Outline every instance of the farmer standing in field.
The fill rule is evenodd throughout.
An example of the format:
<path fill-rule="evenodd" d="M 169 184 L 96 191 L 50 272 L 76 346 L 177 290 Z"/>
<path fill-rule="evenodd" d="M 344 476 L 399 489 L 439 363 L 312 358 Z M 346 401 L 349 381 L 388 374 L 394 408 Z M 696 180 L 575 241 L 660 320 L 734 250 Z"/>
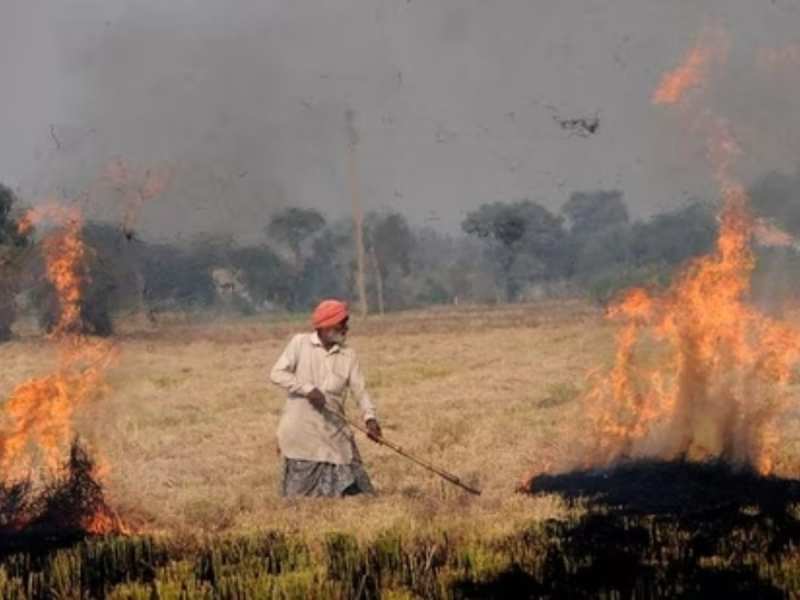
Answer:
<path fill-rule="evenodd" d="M 355 397 L 371 439 L 376 442 L 382 435 L 372 403 L 365 389 L 365 383 L 355 353 L 345 345 L 349 317 L 347 305 L 337 300 L 325 300 L 318 305 L 312 316 L 313 333 L 299 334 L 293 337 L 271 371 L 271 381 L 288 391 L 288 398 L 277 431 L 279 448 L 284 459 L 281 487 L 282 496 L 326 496 L 337 497 L 362 493 L 373 493 L 371 482 L 362 464 L 352 431 L 338 414 L 343 414 L 348 387 Z"/>

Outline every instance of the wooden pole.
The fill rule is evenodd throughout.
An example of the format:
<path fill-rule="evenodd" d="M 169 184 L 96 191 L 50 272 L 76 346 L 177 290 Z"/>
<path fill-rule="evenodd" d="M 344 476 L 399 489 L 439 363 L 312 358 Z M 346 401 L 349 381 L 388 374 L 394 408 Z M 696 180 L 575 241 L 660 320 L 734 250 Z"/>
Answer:
<path fill-rule="evenodd" d="M 368 313 L 368 306 L 366 293 L 365 262 L 365 252 L 363 235 L 364 219 L 360 196 L 357 167 L 356 153 L 358 141 L 358 135 L 354 124 L 355 114 L 350 108 L 345 114 L 348 132 L 348 168 L 352 199 L 352 207 L 354 227 L 354 238 L 356 249 L 357 268 L 356 273 L 356 285 L 358 297 L 359 311 L 362 318 L 366 317 Z"/>

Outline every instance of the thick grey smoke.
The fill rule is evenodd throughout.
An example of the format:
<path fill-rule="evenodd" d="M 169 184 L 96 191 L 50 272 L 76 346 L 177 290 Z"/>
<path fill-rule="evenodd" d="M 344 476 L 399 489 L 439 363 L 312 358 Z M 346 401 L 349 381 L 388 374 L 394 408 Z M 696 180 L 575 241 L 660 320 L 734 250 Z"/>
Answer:
<path fill-rule="evenodd" d="M 360 142 L 358 148 L 364 200 L 369 208 L 395 208 L 413 220 L 455 230 L 464 213 L 487 201 L 529 198 L 557 209 L 575 189 L 621 188 L 637 216 L 673 207 L 689 196 L 711 197 L 716 193 L 702 159 L 703 145 L 648 101 L 662 73 L 676 64 L 704 26 L 719 25 L 730 31 L 734 49 L 730 90 L 720 101 L 741 124 L 752 175 L 784 165 L 799 149 L 793 102 L 798 96 L 798 67 L 777 79 L 753 74 L 758 49 L 796 43 L 800 12 L 795 0 L 756 2 L 749 0 L 579 0 L 559 3 L 546 0 L 438 0 L 346 0 L 314 3 L 289 0 L 138 0 L 3 0 L 0 18 L 0 73 L 5 91 L 0 123 L 0 177 L 30 199 L 58 189 L 70 194 L 81 190 L 112 158 L 121 157 L 140 167 L 168 160 L 177 170 L 168 193 L 144 209 L 139 222 L 146 235 L 188 235 L 208 231 L 232 234 L 245 241 L 258 239 L 272 209 L 292 204 L 344 215 L 348 205 L 345 111 L 354 110 Z M 98 197 L 91 208 L 95 216 L 114 219 L 119 211 L 111 197 Z M 562 125 L 598 121 L 594 133 Z"/>

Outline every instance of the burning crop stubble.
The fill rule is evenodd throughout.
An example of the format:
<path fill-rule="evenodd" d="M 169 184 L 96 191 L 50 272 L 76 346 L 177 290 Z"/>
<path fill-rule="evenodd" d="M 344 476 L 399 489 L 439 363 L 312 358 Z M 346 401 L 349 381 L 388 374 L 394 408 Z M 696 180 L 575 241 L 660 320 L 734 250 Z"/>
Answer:
<path fill-rule="evenodd" d="M 0 471 L 4 490 L 22 491 L 19 482 L 30 478 L 34 487 L 46 486 L 38 502 L 62 507 L 68 504 L 58 499 L 59 495 L 73 497 L 87 495 L 72 508 L 86 509 L 80 516 L 64 509 L 65 528 L 81 526 L 86 532 L 97 533 L 126 530 L 122 523 L 105 503 L 97 479 L 99 475 L 85 451 L 74 439 L 73 421 L 76 413 L 82 406 L 100 397 L 105 390 L 105 372 L 116 359 L 119 350 L 112 341 L 85 337 L 81 309 L 83 292 L 90 276 L 86 268 L 87 249 L 81 238 L 82 219 L 79 209 L 52 203 L 30 210 L 20 222 L 20 230 L 28 231 L 36 224 L 50 219 L 56 225 L 45 237 L 42 247 L 46 265 L 46 276 L 56 291 L 59 307 L 58 318 L 49 337 L 57 350 L 57 369 L 51 374 L 30 379 L 16 386 L 3 406 L 2 421 L 0 428 Z M 21 514 L 4 519 L 24 531 L 38 519 L 36 507 L 29 516 L 21 506 Z M 51 522 L 57 522 L 51 507 L 43 509 Z M 64 462 L 68 449 L 70 460 Z M 58 483 L 65 476 L 65 484 Z"/>
<path fill-rule="evenodd" d="M 110 463 L 101 455 L 96 459 L 91 458 L 75 436 L 75 422 L 80 412 L 107 395 L 106 373 L 118 360 L 120 346 L 117 340 L 94 337 L 86 333 L 99 333 L 85 315 L 86 293 L 93 275 L 90 271 L 93 250 L 83 240 L 84 217 L 77 202 L 40 202 L 20 219 L 19 230 L 28 234 L 36 225 L 47 225 L 41 244 L 46 277 L 54 291 L 55 313 L 47 338 L 56 349 L 57 366 L 53 373 L 28 379 L 14 387 L 0 414 L 0 478 L 5 500 L 15 499 L 19 514 L 3 519 L 19 530 L 25 530 L 47 513 L 50 523 L 57 524 L 60 505 L 66 529 L 81 528 L 90 534 L 125 533 L 130 529 L 105 501 L 101 484 L 111 470 Z M 110 182 L 121 195 L 124 209 L 123 231 L 132 236 L 136 218 L 144 203 L 158 197 L 168 185 L 172 170 L 162 166 L 138 174 L 122 158 L 111 162 L 91 189 Z M 59 498 L 75 499 L 71 510 Z M 32 494 L 40 494 L 33 500 L 25 499 Z"/>
<path fill-rule="evenodd" d="M 750 210 L 747 192 L 735 174 L 737 159 L 743 154 L 730 123 L 706 106 L 705 91 L 711 83 L 712 67 L 725 64 L 730 42 L 724 30 L 705 31 L 679 67 L 667 73 L 652 98 L 655 105 L 676 106 L 692 133 L 704 136 L 711 173 L 721 193 L 720 229 L 714 253 L 689 262 L 663 293 L 634 288 L 608 309 L 608 317 L 623 324 L 618 333 L 615 364 L 607 374 L 596 374 L 585 398 L 590 433 L 579 446 L 560 457 L 560 468 L 606 466 L 622 459 L 646 457 L 700 461 L 722 459 L 736 465 L 751 467 L 764 474 L 788 467 L 782 463 L 780 425 L 792 406 L 787 386 L 800 359 L 800 333 L 794 325 L 764 315 L 747 301 L 755 259 L 751 246 L 753 237 L 763 232 Z M 656 347 L 657 359 L 646 362 L 646 346 Z"/>
<path fill-rule="evenodd" d="M 510 483 L 526 468 L 539 439 L 559 439 L 564 449 L 580 442 L 571 426 L 583 412 L 577 398 L 541 408 L 554 386 L 576 380 L 591 366 L 613 362 L 615 325 L 587 304 L 575 302 L 487 308 L 468 307 L 412 312 L 354 325 L 352 342 L 361 356 L 387 430 L 414 451 L 477 476 L 486 493 L 480 498 L 456 494 L 423 471 L 411 469 L 380 447 L 361 441 L 363 456 L 381 494 L 377 498 L 285 503 L 277 497 L 278 469 L 272 438 L 284 397 L 264 383 L 265 364 L 301 324 L 294 320 L 233 319 L 204 324 L 166 321 L 160 329 L 142 330 L 142 323 L 122 323 L 118 329 L 126 360 L 108 373 L 109 393 L 104 406 L 120 416 L 101 431 L 97 441 L 114 468 L 106 486 L 127 516 L 129 505 L 145 511 L 144 529 L 157 537 L 88 541 L 37 563 L 0 560 L 7 572 L 35 586 L 54 585 L 60 575 L 55 561 L 79 565 L 85 579 L 70 578 L 72 590 L 104 585 L 120 597 L 149 597 L 155 585 L 162 598 L 183 589 L 232 599 L 235 590 L 261 590 L 265 597 L 356 596 L 359 589 L 440 597 L 496 597 L 521 585 L 542 595 L 576 593 L 597 597 L 637 585 L 653 591 L 708 590 L 727 582 L 765 593 L 792 587 L 793 555 L 781 550 L 770 556 L 754 548 L 754 543 L 800 538 L 775 518 L 791 514 L 791 485 L 721 468 L 717 488 L 748 490 L 741 502 L 733 495 L 706 497 L 699 529 L 685 529 L 674 512 L 693 507 L 671 491 L 694 494 L 708 488 L 708 474 L 718 473 L 713 466 L 699 466 L 686 486 L 663 493 L 662 476 L 674 479 L 681 467 L 647 464 L 606 480 L 593 471 L 570 488 L 560 478 L 536 497 L 513 494 Z M 607 491 L 609 485 L 618 494 L 600 501 L 606 507 L 624 498 L 630 509 L 653 509 L 643 501 L 661 501 L 662 518 L 615 512 L 603 522 L 584 499 Z M 28 357 L 16 375 L 29 374 L 49 348 L 24 340 L 13 342 L 17 352 Z M 787 464 L 800 464 L 795 421 L 782 451 Z M 627 569 L 613 568 L 600 555 L 611 547 Z M 430 411 L 447 412 L 433 427 Z M 713 537 L 730 525 L 734 531 Z"/>
<path fill-rule="evenodd" d="M 694 130 L 706 136 L 710 162 L 723 199 L 720 236 L 714 253 L 690 263 L 664 294 L 633 289 L 609 313 L 620 322 L 611 371 L 594 379 L 588 393 L 590 429 L 574 430 L 585 405 L 564 394 L 564 402 L 546 402 L 541 398 L 586 367 L 605 363 L 611 327 L 580 306 L 556 319 L 552 305 L 524 324 L 513 311 L 536 311 L 532 306 L 476 314 L 455 310 L 445 318 L 470 324 L 456 333 L 428 326 L 434 320 L 424 313 L 365 325 L 359 340 L 374 358 L 373 389 L 382 397 L 387 431 L 395 431 L 421 453 L 463 466 L 493 491 L 477 501 L 460 496 L 370 448 L 364 454 L 385 496 L 376 500 L 357 499 L 336 505 L 275 502 L 276 459 L 267 432 L 274 430 L 280 398 L 263 390 L 266 355 L 275 354 L 292 324 L 221 323 L 205 328 L 177 327 L 122 336 L 133 357 L 120 370 L 106 372 L 111 346 L 101 346 L 98 362 L 80 332 L 78 309 L 82 255 L 75 215 L 62 219 L 57 246 L 67 252 L 48 261 L 48 275 L 59 291 L 63 310 L 52 337 L 67 358 L 56 376 L 33 380 L 16 389 L 9 404 L 17 424 L 3 437 L 0 458 L 15 457 L 34 442 L 44 448 L 44 461 L 56 466 L 70 436 L 74 411 L 114 377 L 125 420 L 105 435 L 117 444 L 112 475 L 127 501 L 149 507 L 152 530 L 220 532 L 275 528 L 320 538 L 326 573 L 307 568 L 310 551 L 300 544 L 288 571 L 302 570 L 296 589 L 337 592 L 344 596 L 378 595 L 382 585 L 396 585 L 422 595 L 487 595 L 520 583 L 539 593 L 647 590 L 656 593 L 690 593 L 725 579 L 740 592 L 765 595 L 792 588 L 791 559 L 783 551 L 798 543 L 796 482 L 762 476 L 775 472 L 797 477 L 797 446 L 782 441 L 800 346 L 793 322 L 768 319 L 746 303 L 753 261 L 749 243 L 756 226 L 734 168 L 741 151 L 728 121 L 686 99 L 708 86 L 712 67 L 725 62 L 727 38 L 719 32 L 706 34 L 681 67 L 667 75 L 653 98 L 655 104 L 679 106 Z M 152 572 L 118 593 L 147 594 L 156 578 L 182 589 L 233 597 L 239 589 L 276 591 L 271 580 L 243 583 L 286 538 L 268 537 L 268 549 L 211 544 L 167 573 L 163 554 L 146 564 Z M 533 479 L 530 489 L 574 496 L 645 513 L 643 521 L 627 512 L 581 518 L 582 505 L 568 507 L 552 496 L 531 499 L 509 494 L 509 483 L 542 438 L 562 436 L 556 450 L 596 468 L 630 457 L 659 457 L 667 460 L 631 462 L 618 469 Z M 638 504 L 625 487 L 655 475 L 645 486 L 651 500 L 659 478 L 691 478 L 689 490 L 712 502 L 686 521 L 682 497 L 654 493 L 659 506 Z M 92 462 L 80 446 L 73 445 L 59 490 L 69 490 L 76 479 L 93 504 L 98 497 Z M 456 548 L 445 534 L 425 540 L 431 525 L 463 531 L 481 521 L 480 540 L 500 536 L 502 542 Z M 623 579 L 590 547 L 595 542 L 632 570 Z M 24 504 L 25 483 L 5 485 L 4 505 Z M 423 539 L 410 545 L 381 531 L 406 526 Z M 78 521 L 86 531 L 124 531 L 120 524 L 86 525 L 82 507 Z M 520 528 L 531 517 L 566 516 L 566 521 Z M 57 399 L 55 407 L 31 411 L 29 396 Z M 756 562 L 752 541 L 769 546 L 771 562 Z M 646 366 L 641 349 L 648 345 L 657 348 L 657 360 Z M 356 531 L 363 539 L 329 532 L 331 524 Z M 721 484 L 718 497 L 701 496 L 710 480 Z M 609 479 L 620 485 L 608 499 L 598 499 Z M 435 430 L 429 424 L 433 410 L 448 411 Z M 681 565 L 680 577 L 666 580 L 671 564 Z M 26 417 L 58 415 L 56 424 Z M 489 587 L 475 575 L 489 572 Z M 664 560 L 664 550 L 675 555 L 675 564 Z M 651 517 L 662 510 L 667 520 Z"/>

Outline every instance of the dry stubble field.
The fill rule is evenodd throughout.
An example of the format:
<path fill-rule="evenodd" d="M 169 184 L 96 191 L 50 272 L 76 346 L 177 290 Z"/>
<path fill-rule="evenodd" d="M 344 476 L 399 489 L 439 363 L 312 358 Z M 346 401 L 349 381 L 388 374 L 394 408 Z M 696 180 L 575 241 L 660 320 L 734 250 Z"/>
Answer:
<path fill-rule="evenodd" d="M 472 497 L 361 436 L 358 442 L 379 496 L 341 500 L 284 500 L 277 495 L 280 457 L 276 454 L 275 431 L 285 398 L 282 391 L 268 383 L 268 371 L 291 335 L 308 327 L 304 320 L 252 318 L 188 323 L 173 319 L 153 328 L 122 322 L 117 340 L 121 350 L 119 363 L 108 372 L 106 395 L 78 419 L 78 428 L 105 456 L 112 468 L 107 483 L 114 504 L 146 531 L 177 534 L 238 533 L 278 529 L 312 539 L 334 529 L 366 538 L 389 528 L 418 531 L 436 528 L 457 532 L 500 536 L 536 519 L 561 516 L 568 510 L 557 496 L 528 497 L 513 492 L 519 481 L 537 465 L 537 450 L 547 439 L 569 444 L 562 434 L 580 411 L 579 397 L 588 370 L 611 364 L 614 329 L 597 310 L 577 301 L 495 308 L 454 308 L 405 313 L 353 322 L 349 343 L 358 351 L 387 438 L 482 487 L 482 497 Z M 37 336 L 26 336 L 0 348 L 3 369 L 0 391 L 6 396 L 15 384 L 52 369 L 54 356 L 50 344 Z"/>

